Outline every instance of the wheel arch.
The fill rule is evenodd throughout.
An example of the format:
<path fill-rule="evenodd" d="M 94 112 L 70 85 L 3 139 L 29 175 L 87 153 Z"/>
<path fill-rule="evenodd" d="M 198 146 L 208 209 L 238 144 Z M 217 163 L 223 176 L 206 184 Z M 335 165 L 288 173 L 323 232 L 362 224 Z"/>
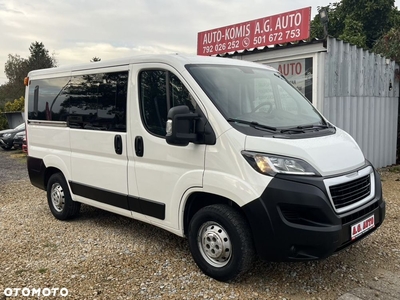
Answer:
<path fill-rule="evenodd" d="M 49 180 L 52 175 L 58 173 L 60 173 L 66 180 L 65 176 L 61 170 L 55 167 L 49 167 L 47 168 L 46 168 L 44 176 L 44 186 L 46 189 Z"/>
<path fill-rule="evenodd" d="M 186 237 L 187 235 L 190 221 L 195 214 L 201 209 L 207 206 L 218 204 L 224 204 L 232 207 L 240 213 L 245 219 L 248 223 L 247 217 L 239 205 L 232 200 L 228 198 L 218 195 L 210 193 L 204 192 L 193 192 L 188 198 L 184 205 L 183 214 L 183 232 Z"/>

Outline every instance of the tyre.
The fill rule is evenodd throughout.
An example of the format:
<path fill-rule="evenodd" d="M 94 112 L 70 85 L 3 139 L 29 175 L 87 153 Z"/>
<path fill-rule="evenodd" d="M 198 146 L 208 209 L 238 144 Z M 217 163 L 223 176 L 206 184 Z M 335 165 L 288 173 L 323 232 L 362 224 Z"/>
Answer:
<path fill-rule="evenodd" d="M 69 189 L 64 177 L 61 173 L 54 173 L 50 178 L 47 185 L 47 194 L 48 204 L 51 211 L 55 218 L 62 220 L 66 220 L 74 217 L 78 215 L 80 210 L 81 203 L 73 201 L 71 197 Z"/>
<path fill-rule="evenodd" d="M 12 146 L 1 146 L 2 149 L 6 151 L 8 151 L 12 149 Z"/>
<path fill-rule="evenodd" d="M 207 275 L 217 280 L 225 282 L 232 280 L 243 274 L 252 267 L 255 257 L 255 251 L 251 233 L 248 223 L 240 213 L 230 206 L 219 204 L 205 207 L 198 211 L 190 221 L 188 235 L 190 249 L 194 260 L 201 270 Z"/>

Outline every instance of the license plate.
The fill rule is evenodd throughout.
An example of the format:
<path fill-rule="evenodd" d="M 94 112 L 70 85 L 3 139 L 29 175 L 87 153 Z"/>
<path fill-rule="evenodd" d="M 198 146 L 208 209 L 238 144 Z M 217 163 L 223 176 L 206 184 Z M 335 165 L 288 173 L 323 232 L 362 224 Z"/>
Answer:
<path fill-rule="evenodd" d="M 351 239 L 353 240 L 360 236 L 369 230 L 375 227 L 375 222 L 374 215 L 371 216 L 358 223 L 351 226 Z"/>

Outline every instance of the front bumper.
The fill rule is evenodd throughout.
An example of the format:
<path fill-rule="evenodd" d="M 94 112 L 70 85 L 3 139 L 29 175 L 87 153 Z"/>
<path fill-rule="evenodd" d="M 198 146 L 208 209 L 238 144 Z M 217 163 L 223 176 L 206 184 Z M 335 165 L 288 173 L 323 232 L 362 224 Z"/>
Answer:
<path fill-rule="evenodd" d="M 12 147 L 13 145 L 13 138 L 9 139 L 11 138 L 0 138 L 0 146 L 6 147 L 9 148 L 7 147 Z"/>
<path fill-rule="evenodd" d="M 19 149 L 21 149 L 23 144 L 23 139 L 15 139 L 14 138 L 13 143 L 14 148 Z"/>
<path fill-rule="evenodd" d="M 379 175 L 374 169 L 375 195 L 372 199 L 360 206 L 344 213 L 338 214 L 334 211 L 322 178 L 305 178 L 301 176 L 276 176 L 270 183 L 260 198 L 247 204 L 243 208 L 251 227 L 257 252 L 260 258 L 271 261 L 290 261 L 323 259 L 343 249 L 360 240 L 374 231 L 381 225 L 385 217 L 385 203 L 382 197 L 381 181 Z M 351 238 L 351 226 L 374 214 L 375 227 L 353 240 Z"/>

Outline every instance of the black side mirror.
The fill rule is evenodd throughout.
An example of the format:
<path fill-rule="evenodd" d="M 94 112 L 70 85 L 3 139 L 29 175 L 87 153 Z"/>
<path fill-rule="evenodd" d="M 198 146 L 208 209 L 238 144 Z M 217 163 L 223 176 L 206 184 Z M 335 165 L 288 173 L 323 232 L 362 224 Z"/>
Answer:
<path fill-rule="evenodd" d="M 190 112 L 188 106 L 176 106 L 169 110 L 167 118 L 168 118 L 166 126 L 166 140 L 168 144 L 179 146 L 185 146 L 189 144 L 189 142 L 197 142 L 198 137 L 195 128 L 195 121 L 201 117 L 198 114 Z"/>

